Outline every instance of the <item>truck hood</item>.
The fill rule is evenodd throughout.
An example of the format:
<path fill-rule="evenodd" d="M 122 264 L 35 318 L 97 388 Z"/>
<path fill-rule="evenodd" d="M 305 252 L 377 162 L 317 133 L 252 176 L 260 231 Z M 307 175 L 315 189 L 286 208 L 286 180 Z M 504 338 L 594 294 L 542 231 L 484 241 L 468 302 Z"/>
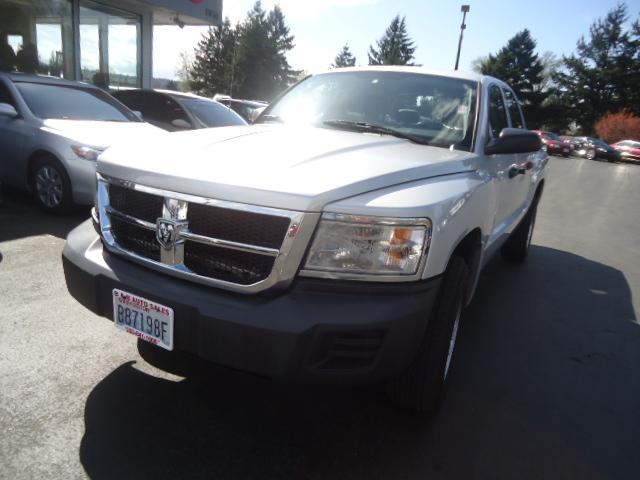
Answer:
<path fill-rule="evenodd" d="M 117 143 L 102 154 L 98 162 L 98 173 L 152 187 L 211 198 L 299 211 L 321 211 L 325 205 L 340 199 L 423 178 L 474 170 L 476 157 L 471 153 L 417 144 L 395 137 L 308 127 L 293 127 L 281 125 L 256 125 L 198 130 L 168 134 L 151 142 L 142 139 Z"/>
<path fill-rule="evenodd" d="M 119 122 L 97 121 L 74 120 L 64 119 L 45 119 L 42 128 L 51 133 L 62 136 L 72 141 L 99 149 L 104 149 L 117 141 L 129 138 L 133 139 L 137 138 L 141 135 L 154 135 L 165 134 L 164 130 L 143 122 Z"/>

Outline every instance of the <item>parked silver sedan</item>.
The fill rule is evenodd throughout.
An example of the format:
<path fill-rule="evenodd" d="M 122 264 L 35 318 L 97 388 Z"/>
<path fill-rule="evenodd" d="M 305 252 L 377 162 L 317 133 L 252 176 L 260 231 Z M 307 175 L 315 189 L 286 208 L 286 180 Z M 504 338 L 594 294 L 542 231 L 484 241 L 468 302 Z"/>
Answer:
<path fill-rule="evenodd" d="M 165 134 L 162 130 L 143 122 L 137 115 L 101 89 L 88 84 L 51 77 L 13 73 L 0 73 L 0 183 L 26 189 L 34 193 L 35 199 L 44 210 L 52 212 L 63 212 L 74 204 L 89 205 L 93 203 L 95 188 L 95 167 L 97 158 L 101 152 L 117 140 L 128 138 L 137 138 L 141 140 L 144 136 Z"/>

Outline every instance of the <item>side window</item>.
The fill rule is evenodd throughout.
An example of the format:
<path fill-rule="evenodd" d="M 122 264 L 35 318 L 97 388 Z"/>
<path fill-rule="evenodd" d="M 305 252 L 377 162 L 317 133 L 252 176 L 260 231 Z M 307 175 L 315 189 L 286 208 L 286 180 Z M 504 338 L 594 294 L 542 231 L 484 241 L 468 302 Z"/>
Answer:
<path fill-rule="evenodd" d="M 1 81 L 0 82 L 0 103 L 6 103 L 11 105 L 15 108 L 17 109 L 18 108 L 16 103 L 13 97 L 8 89 L 5 84 Z"/>
<path fill-rule="evenodd" d="M 495 85 L 490 87 L 489 98 L 489 127 L 493 138 L 498 138 L 499 135 L 502 129 L 508 127 L 508 123 L 506 111 L 502 96 L 501 89 Z"/>
<path fill-rule="evenodd" d="M 151 107 L 154 115 L 154 119 L 165 124 L 170 125 L 175 120 L 183 120 L 190 124 L 189 118 L 186 115 L 182 107 L 174 100 L 163 95 L 157 95 L 149 99 L 153 104 Z"/>
<path fill-rule="evenodd" d="M 524 128 L 523 118 L 519 103 L 516 98 L 512 91 L 508 89 L 504 89 L 505 98 L 511 121 L 512 128 Z"/>
<path fill-rule="evenodd" d="M 135 92 L 124 92 L 122 93 L 118 93 L 115 95 L 118 100 L 124 104 L 130 109 L 134 111 L 142 111 L 140 95 Z"/>

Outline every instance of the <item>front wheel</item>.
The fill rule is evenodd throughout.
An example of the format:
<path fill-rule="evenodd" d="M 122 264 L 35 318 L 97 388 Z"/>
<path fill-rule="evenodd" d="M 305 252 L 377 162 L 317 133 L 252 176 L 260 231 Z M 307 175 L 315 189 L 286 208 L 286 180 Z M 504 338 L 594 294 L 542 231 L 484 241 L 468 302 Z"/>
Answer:
<path fill-rule="evenodd" d="M 454 255 L 451 259 L 443 278 L 432 314 L 428 321 L 425 334 L 417 355 L 412 364 L 399 377 L 387 383 L 387 392 L 390 399 L 397 406 L 420 412 L 433 413 L 440 404 L 453 357 L 464 303 L 464 294 L 469 276 L 469 270 L 465 261 L 460 257 Z"/>
<path fill-rule="evenodd" d="M 594 149 L 588 149 L 585 154 L 585 158 L 589 160 L 591 160 L 595 159 L 596 155 L 596 153 Z"/>
<path fill-rule="evenodd" d="M 36 201 L 41 209 L 49 213 L 63 213 L 69 210 L 73 203 L 72 200 L 71 184 L 68 176 L 63 166 L 54 157 L 43 157 L 36 160 L 31 169 L 30 184 Z"/>

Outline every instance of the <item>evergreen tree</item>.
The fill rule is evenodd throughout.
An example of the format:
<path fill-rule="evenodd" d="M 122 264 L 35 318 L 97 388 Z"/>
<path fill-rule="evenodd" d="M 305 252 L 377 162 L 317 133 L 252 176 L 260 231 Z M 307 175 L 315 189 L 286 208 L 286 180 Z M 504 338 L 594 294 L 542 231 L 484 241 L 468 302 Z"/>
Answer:
<path fill-rule="evenodd" d="M 345 44 L 339 54 L 335 57 L 334 62 L 331 66 L 331 68 L 337 68 L 350 67 L 355 66 L 356 58 L 352 54 L 349 48 L 348 44 Z"/>
<path fill-rule="evenodd" d="M 597 120 L 608 112 L 614 112 L 630 107 L 636 114 L 640 114 L 640 27 L 638 20 L 628 30 L 624 30 L 628 18 L 626 4 L 618 4 L 603 18 L 596 21 L 591 25 L 588 40 L 583 37 L 577 42 L 577 53 L 564 58 L 564 71 L 557 74 L 555 78 L 568 104 L 571 117 L 582 127 L 582 131 L 587 134 L 591 133 Z"/>
<path fill-rule="evenodd" d="M 269 13 L 267 20 L 268 22 L 269 44 L 272 51 L 271 68 L 274 73 L 274 78 L 275 82 L 273 86 L 272 92 L 267 98 L 271 98 L 287 88 L 294 82 L 299 72 L 292 69 L 287 60 L 286 56 L 288 52 L 294 48 L 294 36 L 290 34 L 290 29 L 286 24 L 285 16 L 279 6 L 275 5 L 273 9 Z"/>
<path fill-rule="evenodd" d="M 413 65 L 415 47 L 407 32 L 405 18 L 398 15 L 394 18 L 381 39 L 377 41 L 377 48 L 370 46 L 368 55 L 369 59 L 369 65 Z"/>
<path fill-rule="evenodd" d="M 491 54 L 477 61 L 477 67 L 483 74 L 493 76 L 507 83 L 513 88 L 522 104 L 528 128 L 539 128 L 544 121 L 545 113 L 542 105 L 547 95 L 543 88 L 545 79 L 543 75 L 545 67 L 535 51 L 536 43 L 528 30 L 524 29 L 509 40 L 505 46 L 496 54 Z"/>
<path fill-rule="evenodd" d="M 238 41 L 237 64 L 237 93 L 242 97 L 270 100 L 293 82 L 298 73 L 289 66 L 286 55 L 294 46 L 294 38 L 286 24 L 284 15 L 278 6 L 268 13 L 262 8 L 261 2 L 257 1 L 249 12 L 247 17 L 237 28 Z"/>
<path fill-rule="evenodd" d="M 210 27 L 207 33 L 203 35 L 195 50 L 195 57 L 193 61 L 187 68 L 190 87 L 193 91 L 201 95 L 211 97 L 217 93 L 231 93 L 231 85 L 234 73 L 234 59 L 236 47 L 236 34 L 227 17 L 220 27 Z"/>

